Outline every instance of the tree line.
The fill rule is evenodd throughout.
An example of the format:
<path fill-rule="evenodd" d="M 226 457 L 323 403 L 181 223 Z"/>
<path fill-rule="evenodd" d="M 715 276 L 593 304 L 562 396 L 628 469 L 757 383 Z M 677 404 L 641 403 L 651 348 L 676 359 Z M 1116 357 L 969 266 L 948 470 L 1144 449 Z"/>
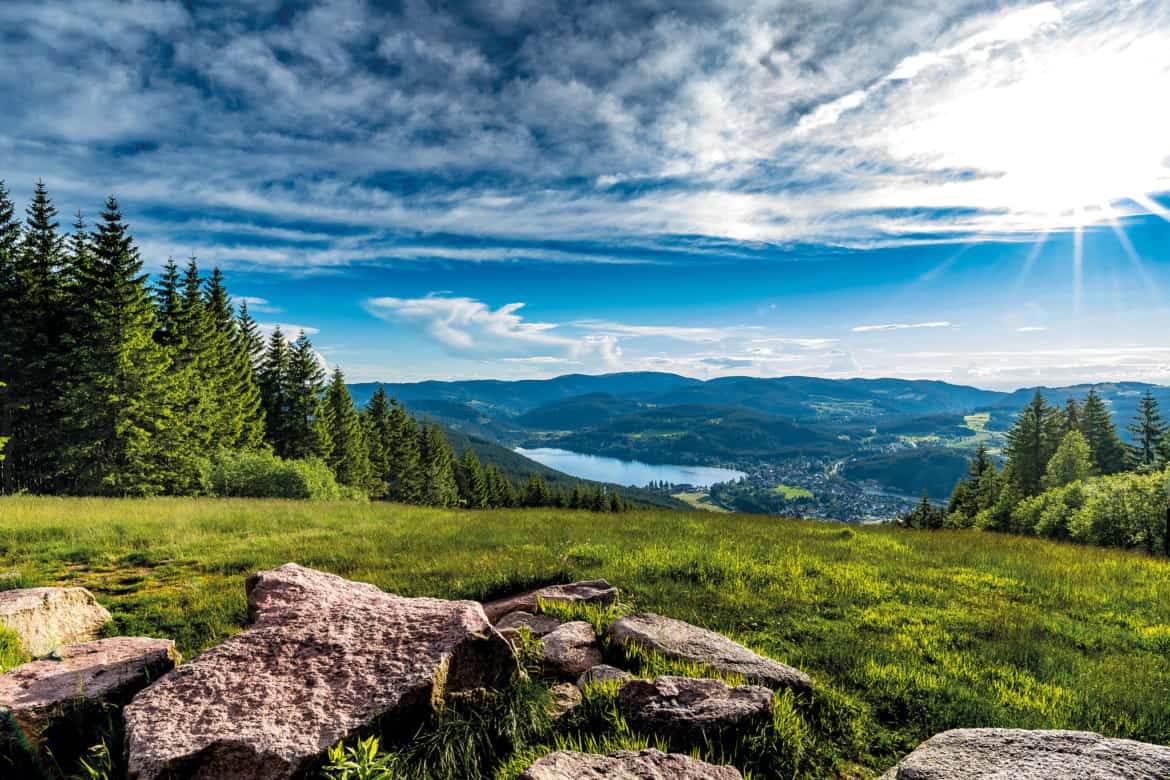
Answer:
<path fill-rule="evenodd" d="M 1170 461 L 1170 427 L 1163 419 L 1156 399 L 1148 388 L 1128 429 L 1132 444 L 1123 442 L 1107 406 L 1093 388 L 1082 404 L 1071 398 L 1062 406 L 1051 406 L 1038 390 L 1006 434 L 1002 468 L 981 442 L 970 462 L 967 475 L 957 483 L 945 508 L 932 504 L 926 494 L 916 508 L 898 519 L 900 525 L 918 528 L 977 528 L 1042 536 L 1110 546 L 1135 547 L 1170 553 L 1170 522 L 1167 518 L 1166 468 Z"/>
<path fill-rule="evenodd" d="M 193 257 L 183 267 L 169 259 L 156 282 L 151 281 L 115 198 L 109 197 L 92 230 L 78 213 L 71 232 L 64 234 L 45 186 L 38 182 L 23 221 L 0 180 L 0 380 L 0 492 L 126 496 L 218 494 L 379 498 L 442 507 L 560 506 L 609 512 L 625 508 L 620 496 L 599 486 L 551 489 L 539 475 L 515 486 L 494 463 L 483 466 L 470 447 L 457 458 L 438 423 L 416 420 L 380 386 L 367 407 L 356 409 L 339 366 L 330 372 L 304 332 L 291 340 L 276 326 L 266 340 L 244 303 L 234 306 L 219 268 L 204 275 Z"/>

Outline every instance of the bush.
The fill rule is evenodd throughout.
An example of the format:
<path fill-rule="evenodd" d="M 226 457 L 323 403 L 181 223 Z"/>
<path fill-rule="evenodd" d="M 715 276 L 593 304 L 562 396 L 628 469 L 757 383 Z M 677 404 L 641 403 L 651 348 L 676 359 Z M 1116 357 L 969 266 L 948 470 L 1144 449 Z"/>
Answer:
<path fill-rule="evenodd" d="M 1092 544 L 1121 547 L 1141 547 L 1151 550 L 1161 550 L 1164 543 L 1166 505 L 1166 473 L 1147 474 L 1129 473 L 1100 478 L 1087 484 L 1083 505 L 1068 521 L 1069 534 L 1074 540 Z"/>
<path fill-rule="evenodd" d="M 204 463 L 204 482 L 210 493 L 221 497 L 280 498 L 331 500 L 365 498 L 359 491 L 338 485 L 331 470 L 323 461 L 315 459 L 297 460 L 286 460 L 268 452 L 220 453 Z"/>

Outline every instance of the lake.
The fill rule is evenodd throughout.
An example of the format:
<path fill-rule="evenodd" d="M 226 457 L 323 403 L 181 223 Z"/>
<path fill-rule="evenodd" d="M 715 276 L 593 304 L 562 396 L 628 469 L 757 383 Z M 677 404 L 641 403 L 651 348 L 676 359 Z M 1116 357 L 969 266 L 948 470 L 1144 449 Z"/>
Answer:
<path fill-rule="evenodd" d="M 583 454 L 556 448 L 515 448 L 516 452 L 546 466 L 578 478 L 627 486 L 644 486 L 651 482 L 665 481 L 674 484 L 688 484 L 705 487 L 720 482 L 736 480 L 744 476 L 744 472 L 731 469 L 714 467 L 648 464 L 643 462 Z"/>

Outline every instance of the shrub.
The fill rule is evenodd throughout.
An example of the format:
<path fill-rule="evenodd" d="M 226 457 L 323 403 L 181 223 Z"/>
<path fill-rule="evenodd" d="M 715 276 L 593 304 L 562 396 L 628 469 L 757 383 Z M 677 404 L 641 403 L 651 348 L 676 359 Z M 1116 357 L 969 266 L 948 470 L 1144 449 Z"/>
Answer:
<path fill-rule="evenodd" d="M 332 472 L 324 462 L 316 459 L 286 460 L 268 452 L 234 453 L 225 452 L 216 455 L 204 464 L 204 481 L 211 494 L 225 497 L 280 498 L 331 500 L 364 497 L 358 490 L 344 489 L 337 483 Z"/>

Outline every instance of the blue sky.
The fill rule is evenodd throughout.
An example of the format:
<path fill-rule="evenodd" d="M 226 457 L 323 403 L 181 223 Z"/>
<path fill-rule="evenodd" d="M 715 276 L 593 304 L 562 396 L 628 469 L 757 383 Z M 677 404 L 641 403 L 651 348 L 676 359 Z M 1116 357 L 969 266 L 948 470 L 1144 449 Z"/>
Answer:
<path fill-rule="evenodd" d="M 998 387 L 1121 379 L 1170 381 L 1170 6 L 1162 2 L 653 2 L 256 2 L 239 11 L 216 3 L 92 0 L 84 4 L 8 0 L 0 7 L 0 175 L 21 198 L 43 177 L 63 213 L 95 212 L 108 192 L 120 197 L 150 267 L 193 254 L 226 270 L 232 290 L 264 324 L 306 329 L 325 357 L 354 380 L 549 376 L 562 373 L 654 369 L 705 377 L 728 375 L 906 376 Z"/>

